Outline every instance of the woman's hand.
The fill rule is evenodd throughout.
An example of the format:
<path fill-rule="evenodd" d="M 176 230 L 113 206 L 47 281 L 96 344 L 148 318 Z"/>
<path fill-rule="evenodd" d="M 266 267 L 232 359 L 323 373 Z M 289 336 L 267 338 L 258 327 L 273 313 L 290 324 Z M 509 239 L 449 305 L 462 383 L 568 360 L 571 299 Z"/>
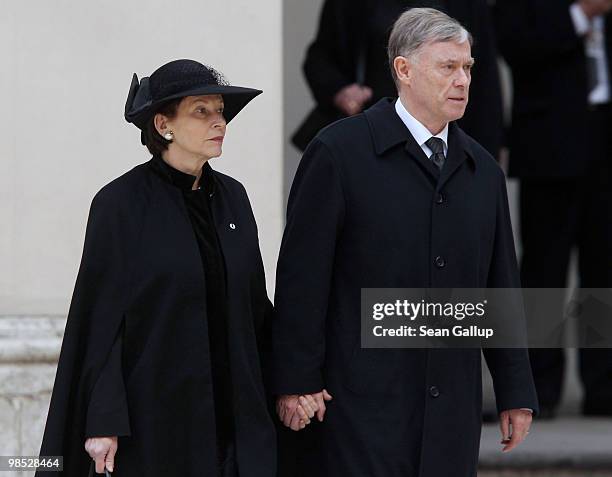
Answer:
<path fill-rule="evenodd" d="M 105 466 L 108 470 L 108 471 L 113 472 L 114 466 L 114 460 L 118 447 L 118 439 L 117 435 L 112 437 L 92 437 L 87 439 L 85 443 L 85 449 L 95 462 L 95 472 L 99 474 L 104 473 Z"/>

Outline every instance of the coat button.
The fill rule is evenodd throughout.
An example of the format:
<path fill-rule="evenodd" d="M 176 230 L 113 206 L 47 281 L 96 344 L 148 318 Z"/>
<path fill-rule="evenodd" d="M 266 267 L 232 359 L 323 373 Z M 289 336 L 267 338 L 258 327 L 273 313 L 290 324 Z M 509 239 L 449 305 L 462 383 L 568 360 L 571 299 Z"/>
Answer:
<path fill-rule="evenodd" d="M 234 230 L 236 229 L 236 225 L 234 223 L 230 223 L 229 225 L 230 229 Z"/>
<path fill-rule="evenodd" d="M 440 393 L 439 389 L 435 386 L 431 386 L 429 389 L 429 392 L 432 397 L 437 398 L 440 394 Z"/>
<path fill-rule="evenodd" d="M 445 259 L 443 257 L 439 256 L 438 255 L 435 259 L 435 264 L 438 268 L 442 268 L 445 267 L 446 263 Z"/>
<path fill-rule="evenodd" d="M 446 200 L 445 196 L 441 193 L 437 196 L 436 200 L 436 204 L 443 204 Z"/>

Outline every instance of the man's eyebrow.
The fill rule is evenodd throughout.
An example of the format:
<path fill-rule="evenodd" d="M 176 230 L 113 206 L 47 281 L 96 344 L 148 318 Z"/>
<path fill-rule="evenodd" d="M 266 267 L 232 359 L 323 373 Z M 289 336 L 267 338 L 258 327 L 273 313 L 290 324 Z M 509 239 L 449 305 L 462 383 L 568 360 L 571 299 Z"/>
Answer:
<path fill-rule="evenodd" d="M 439 63 L 444 64 L 451 63 L 455 64 L 464 62 L 464 61 L 463 61 L 459 59 L 449 58 L 445 58 L 447 59 L 440 60 Z M 475 64 L 475 59 L 473 58 L 468 59 L 470 60 L 465 61 L 466 64 L 471 64 L 471 65 Z"/>

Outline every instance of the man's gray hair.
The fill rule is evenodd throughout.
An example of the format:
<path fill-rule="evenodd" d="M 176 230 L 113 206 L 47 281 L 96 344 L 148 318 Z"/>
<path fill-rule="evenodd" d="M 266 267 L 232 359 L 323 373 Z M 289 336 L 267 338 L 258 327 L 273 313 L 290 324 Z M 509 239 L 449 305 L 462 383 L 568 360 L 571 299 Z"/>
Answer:
<path fill-rule="evenodd" d="M 472 45 L 473 41 L 472 35 L 455 19 L 440 11 L 432 8 L 411 8 L 404 12 L 396 21 L 391 32 L 388 45 L 388 55 L 391 72 L 394 81 L 398 86 L 398 80 L 393 63 L 396 57 L 401 56 L 408 58 L 415 58 L 421 48 L 425 45 L 431 43 L 449 41 L 460 43 L 467 41 Z"/>

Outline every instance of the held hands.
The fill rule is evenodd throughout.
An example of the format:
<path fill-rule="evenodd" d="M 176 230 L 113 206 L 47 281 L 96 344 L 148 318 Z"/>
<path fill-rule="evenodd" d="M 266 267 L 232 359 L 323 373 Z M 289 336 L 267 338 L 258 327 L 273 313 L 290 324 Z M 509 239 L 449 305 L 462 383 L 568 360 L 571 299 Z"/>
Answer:
<path fill-rule="evenodd" d="M 502 411 L 500 415 L 500 428 L 502 436 L 502 439 L 500 443 L 504 445 L 502 452 L 509 452 L 521 443 L 529 433 L 529 429 L 532 421 L 532 414 L 530 411 L 521 409 L 513 409 Z M 510 434 L 510 427 L 512 428 Z"/>
<path fill-rule="evenodd" d="M 354 83 L 341 89 L 334 97 L 334 105 L 341 111 L 350 116 L 361 112 L 365 103 L 370 100 L 372 96 L 372 92 L 371 88 Z"/>
<path fill-rule="evenodd" d="M 99 474 L 105 473 L 104 472 L 105 465 L 109 472 L 113 472 L 114 466 L 114 460 L 118 447 L 118 439 L 116 435 L 112 437 L 92 437 L 87 439 L 85 443 L 85 449 L 93 460 L 95 461 L 95 472 Z"/>
<path fill-rule="evenodd" d="M 332 396 L 324 389 L 322 391 L 314 394 L 300 395 L 282 395 L 278 397 L 276 408 L 279 419 L 288 427 L 295 431 L 298 431 L 306 427 L 310 423 L 312 418 L 316 415 L 318 420 L 322 423 L 326 410 L 325 402 L 332 400 Z"/>

